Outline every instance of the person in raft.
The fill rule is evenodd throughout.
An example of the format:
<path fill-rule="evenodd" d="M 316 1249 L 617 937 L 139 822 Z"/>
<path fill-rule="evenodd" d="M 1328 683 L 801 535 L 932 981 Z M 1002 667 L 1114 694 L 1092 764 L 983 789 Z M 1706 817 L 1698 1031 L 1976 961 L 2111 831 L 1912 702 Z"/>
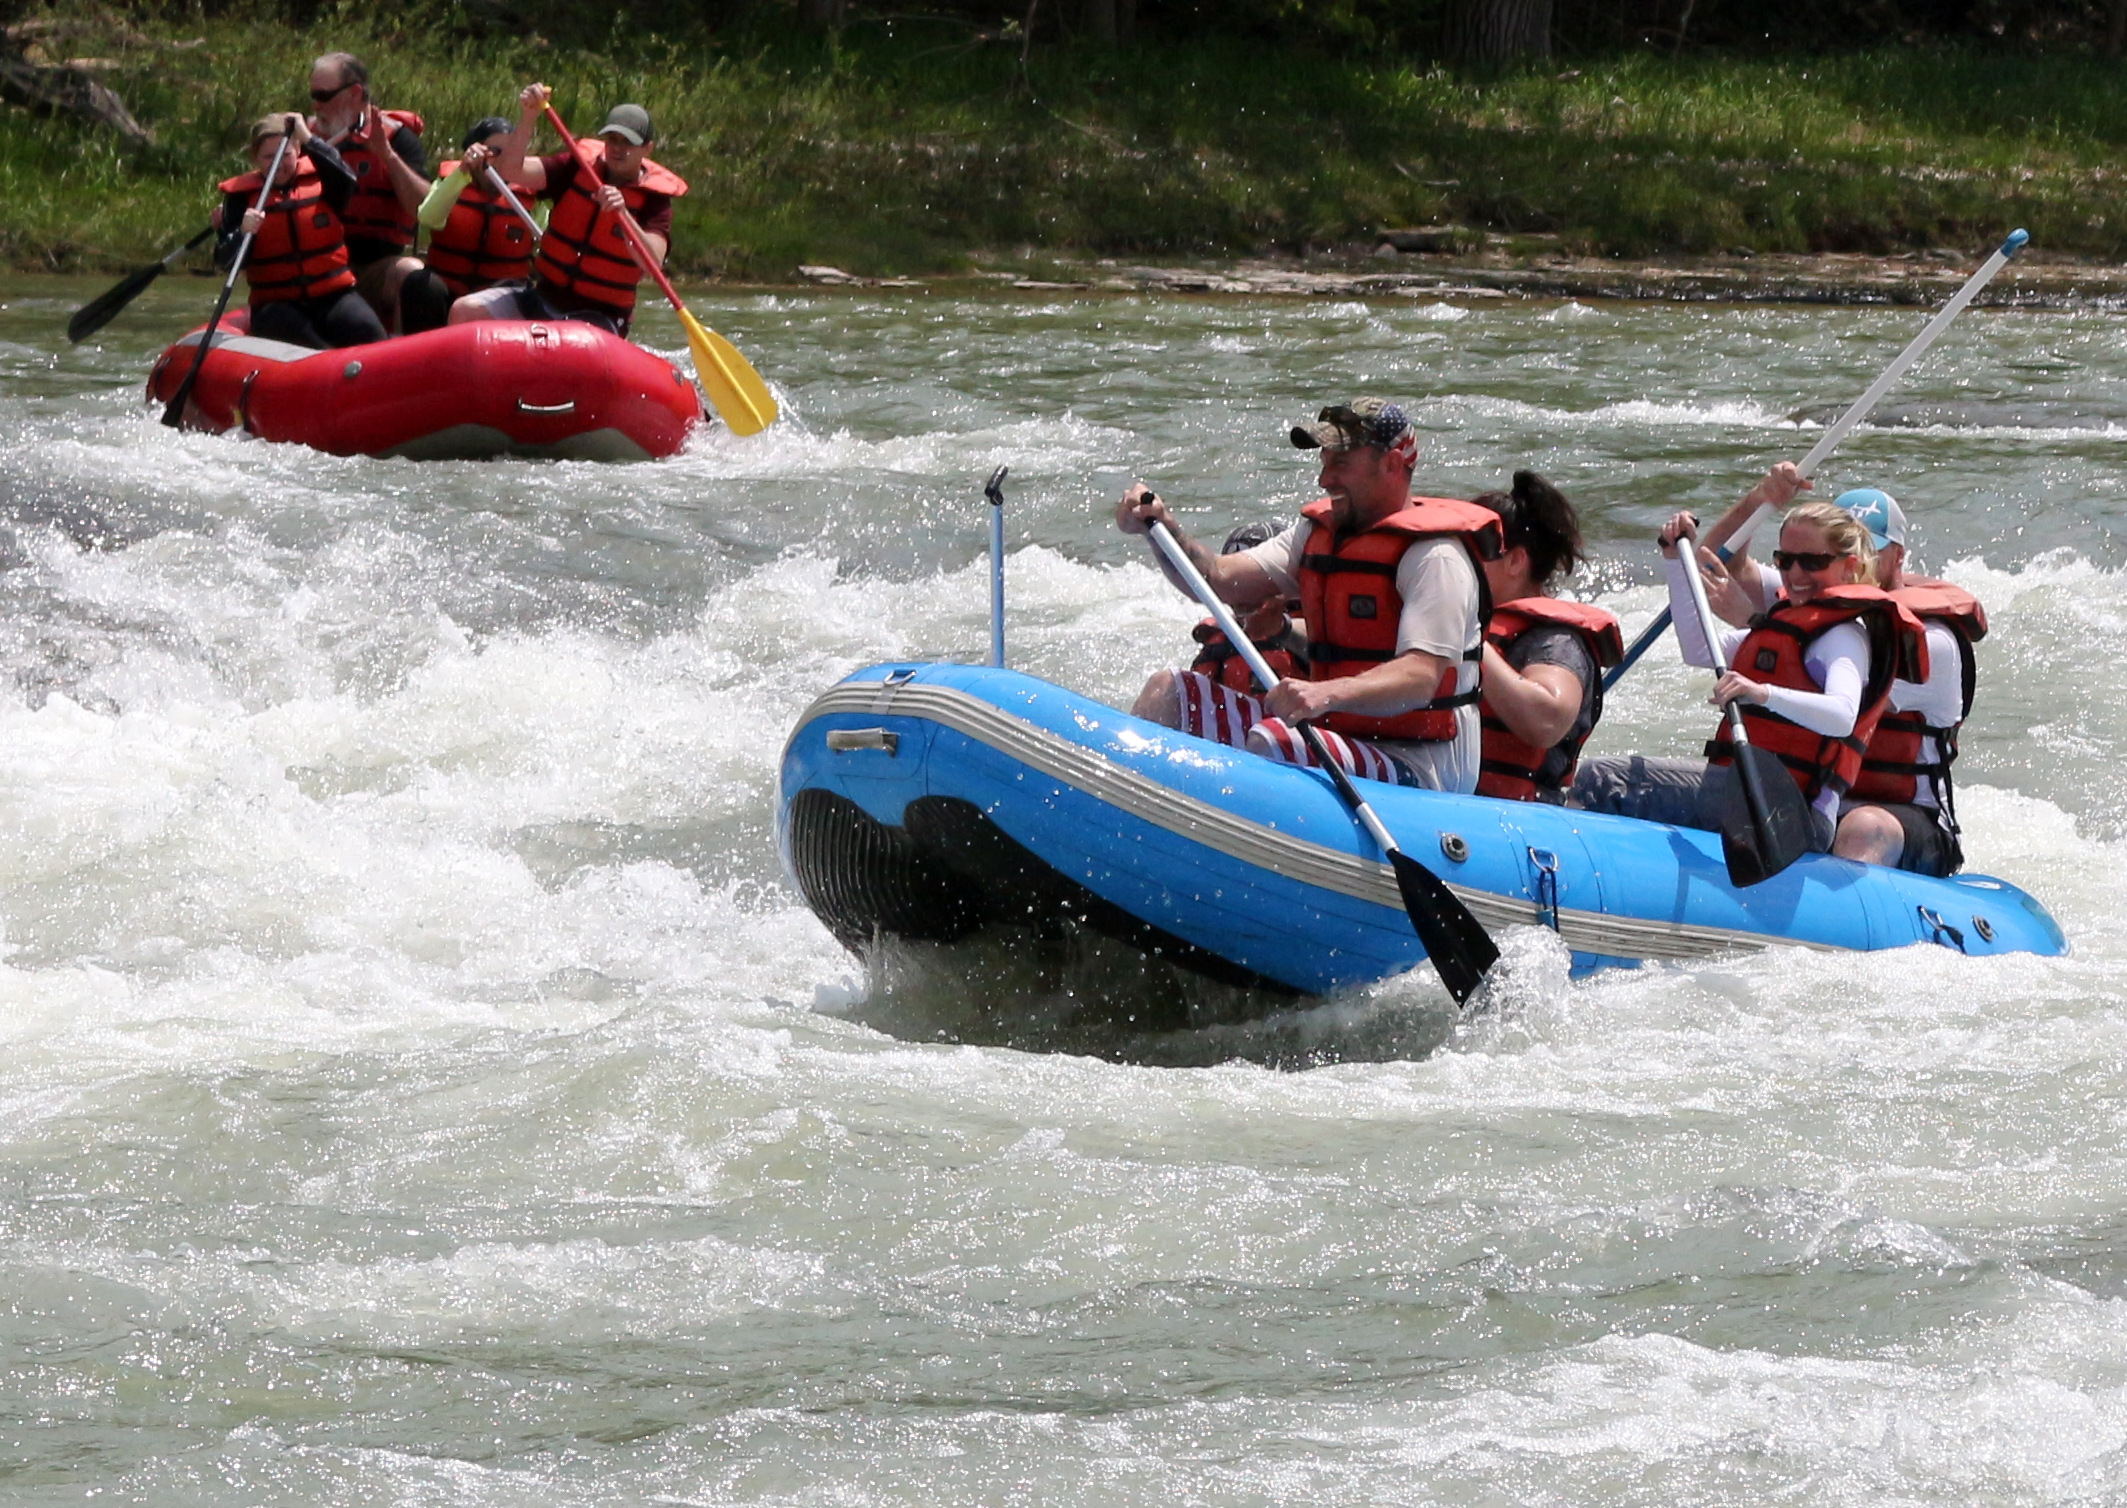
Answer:
<path fill-rule="evenodd" d="M 422 264 L 410 254 L 416 229 L 415 213 L 429 189 L 421 117 L 413 112 L 378 109 L 370 94 L 368 70 L 359 58 L 344 51 L 319 56 L 310 73 L 310 92 L 315 108 L 310 128 L 333 142 L 354 177 L 357 186 L 342 214 L 350 259 L 359 289 L 388 327 L 398 323 L 401 286 Z"/>
<path fill-rule="evenodd" d="M 1419 787 L 1469 793 L 1479 777 L 1478 678 L 1486 604 L 1480 561 L 1500 554 L 1501 522 L 1497 513 L 1465 501 L 1412 495 L 1411 480 L 1419 450 L 1404 410 L 1375 397 L 1320 411 L 1316 422 L 1289 431 L 1295 447 L 1321 450 L 1319 483 L 1325 495 L 1304 508 L 1298 521 L 1260 546 L 1221 556 L 1181 534 L 1165 504 L 1141 483 L 1133 484 L 1116 508 L 1117 525 L 1127 534 L 1142 534 L 1153 521 L 1167 524 L 1221 599 L 1248 613 L 1270 601 L 1299 597 L 1308 637 L 1308 668 L 1257 697 L 1194 671 L 1161 671 L 1148 680 L 1133 709 L 1135 715 L 1294 765 L 1313 762 L 1293 724 L 1315 721 L 1332 756 L 1351 774 Z"/>
<path fill-rule="evenodd" d="M 300 113 L 267 115 L 254 125 L 249 139 L 253 171 L 220 183 L 224 198 L 213 215 L 218 232 L 215 261 L 224 268 L 230 265 L 244 233 L 256 237 L 242 269 L 249 289 L 250 332 L 257 337 L 318 349 L 359 345 L 386 339 L 387 331 L 357 291 L 339 211 L 354 190 L 355 179 L 333 147 L 313 135 Z M 263 209 L 254 207 L 283 138 L 292 136 Z"/>
<path fill-rule="evenodd" d="M 1482 562 L 1493 609 L 1488 620 L 1481 679 L 1481 764 L 1476 794 L 1506 799 L 1564 805 L 1582 748 L 1602 714 L 1601 670 L 1622 660 L 1623 643 L 1617 618 L 1600 607 L 1556 598 L 1550 593 L 1555 579 L 1587 560 L 1575 511 L 1569 500 L 1539 474 L 1517 471 L 1510 492 L 1487 492 L 1472 501 L 1500 515 L 1504 540 L 1500 558 Z"/>
<path fill-rule="evenodd" d="M 1728 629 L 1719 636 L 1725 671 L 1711 699 L 1715 706 L 1740 705 L 1752 743 L 1770 751 L 1785 765 L 1811 807 L 1813 852 L 1831 851 L 1842 797 L 1859 776 L 1862 754 L 1888 707 L 1890 687 L 1898 678 L 1926 679 L 1925 631 L 1909 610 L 1870 582 L 1874 551 L 1869 533 L 1849 514 L 1824 503 L 1809 503 L 1787 513 L 1774 556 L 1784 595 L 1745 629 Z M 1741 808 L 1726 719 L 1707 749 L 1708 761 L 1622 756 L 1584 761 L 1572 786 L 1573 804 L 1582 808 L 1715 831 L 1723 814 Z M 1687 663 L 1710 667 L 1715 663 L 1692 603 L 1677 542 L 1696 525 L 1691 514 L 1679 512 L 1659 533 L 1680 648 Z"/>
<path fill-rule="evenodd" d="M 1304 627 L 1290 615 L 1297 606 L 1296 600 L 1271 596 L 1241 620 L 1240 625 L 1274 673 L 1282 677 L 1305 673 L 1306 649 Z M 1191 632 L 1200 649 L 1188 669 L 1245 694 L 1256 687 L 1252 671 L 1212 618 L 1206 616 Z M 1236 554 L 1266 542 L 1279 531 L 1265 523 L 1250 523 L 1231 530 L 1221 550 L 1222 555 Z"/>
<path fill-rule="evenodd" d="M 1855 518 L 1869 532 L 1875 551 L 1873 580 L 1925 625 L 1928 672 L 1924 681 L 1895 680 L 1888 708 L 1862 754 L 1860 771 L 1843 801 L 1832 851 L 1839 856 L 1934 876 L 1953 874 L 1964 864 L 1951 779 L 1960 728 L 1969 714 L 1977 685 L 1974 646 L 1988 631 L 1984 608 L 1973 595 L 1949 583 L 1907 572 L 1907 522 L 1899 503 L 1882 489 L 1866 487 L 1843 492 L 1832 504 Z M 1723 569 L 1717 559 L 1705 566 L 1711 604 L 1722 617 L 1739 624 L 1779 599 L 1779 575 L 1749 559 L 1747 543 Z M 1780 464 L 1706 533 L 1708 547 L 1723 545 L 1762 502 L 1782 507 L 1811 485 L 1790 462 Z"/>
<path fill-rule="evenodd" d="M 499 116 L 478 121 L 464 136 L 461 159 L 441 163 L 437 180 L 417 212 L 418 223 L 430 233 L 423 271 L 410 276 L 402 293 L 403 333 L 411 334 L 445 325 L 452 302 L 468 294 L 528 277 L 537 235 L 499 191 L 492 170 L 511 126 Z M 534 197 L 529 186 L 514 182 L 508 185 L 522 205 Z"/>
<path fill-rule="evenodd" d="M 648 156 L 655 135 L 648 111 L 633 103 L 613 107 L 595 142 L 583 142 L 598 171 L 594 182 L 567 151 L 541 158 L 525 155 L 535 124 L 552 91 L 537 82 L 522 91 L 520 124 L 499 150 L 496 166 L 507 181 L 525 184 L 553 205 L 528 281 L 506 284 L 461 298 L 451 307 L 451 323 L 480 319 L 559 319 L 591 322 L 622 336 L 628 333 L 643 272 L 622 229 L 621 212 L 631 214 L 660 268 L 669 250 L 673 200 L 687 192 L 684 181 Z"/>

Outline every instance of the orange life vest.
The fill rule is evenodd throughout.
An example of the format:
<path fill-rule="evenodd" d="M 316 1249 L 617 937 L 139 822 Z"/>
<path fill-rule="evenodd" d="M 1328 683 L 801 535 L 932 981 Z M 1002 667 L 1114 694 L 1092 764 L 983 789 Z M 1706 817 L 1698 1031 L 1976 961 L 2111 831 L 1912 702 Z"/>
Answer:
<path fill-rule="evenodd" d="M 1259 692 L 1254 676 L 1247 663 L 1212 619 L 1205 618 L 1191 632 L 1201 649 L 1189 669 L 1209 676 L 1218 683 L 1238 691 L 1254 694 Z M 1285 642 L 1292 629 L 1288 619 L 1287 628 L 1272 639 L 1253 641 L 1274 676 L 1286 678 L 1304 674 Z"/>
<path fill-rule="evenodd" d="M 1976 665 L 1972 646 L 1989 631 L 1984 609 L 1975 597 L 1946 582 L 1915 580 L 1890 594 L 1919 619 L 1944 623 L 1957 641 L 1961 665 L 1961 710 L 1958 722 L 1948 727 L 1931 726 L 1918 711 L 1886 710 L 1863 754 L 1860 774 L 1847 794 L 1858 801 L 1911 803 L 1915 799 L 1923 776 L 1931 782 L 1939 809 L 1954 822 L 1950 799 L 1950 768 L 1955 759 L 1958 730 L 1970 712 L 1976 688 Z M 1934 740 L 1936 759 L 1926 762 L 1920 759 L 1925 739 Z"/>
<path fill-rule="evenodd" d="M 527 276 L 534 248 L 532 232 L 496 190 L 484 172 L 472 179 L 453 205 L 446 223 L 432 234 L 425 256 L 428 267 L 442 278 L 454 297 Z M 460 165 L 450 160 L 439 167 L 439 176 L 446 177 Z M 512 183 L 521 203 L 530 192 Z"/>
<path fill-rule="evenodd" d="M 580 166 L 572 163 L 564 169 L 569 176 L 552 209 L 534 264 L 537 277 L 546 283 L 623 314 L 633 311 L 641 271 L 617 216 L 600 208 L 593 195 L 606 184 L 602 174 L 589 180 Z M 618 186 L 631 216 L 639 213 L 651 192 L 677 197 L 687 192 L 686 182 L 661 165 L 646 159 L 634 183 Z M 596 164 L 603 161 L 603 142 L 586 140 L 581 143 Z"/>
<path fill-rule="evenodd" d="M 1572 781 L 1580 749 L 1603 712 L 1600 675 L 1593 682 L 1590 728 L 1576 737 L 1570 732 L 1550 749 L 1535 746 L 1514 733 L 1487 703 L 1481 700 L 1482 758 L 1476 794 L 1513 800 L 1563 799 L 1564 790 Z M 1486 639 L 1503 655 L 1532 627 L 1551 626 L 1572 630 L 1582 642 L 1598 672 L 1623 660 L 1624 647 L 1619 622 L 1613 614 L 1592 605 L 1534 596 L 1495 607 L 1487 626 Z M 1554 751 L 1563 754 L 1567 763 L 1557 781 L 1539 783 L 1539 774 Z"/>
<path fill-rule="evenodd" d="M 1334 532 L 1332 500 L 1325 497 L 1308 505 L 1301 514 L 1312 526 L 1299 574 L 1303 615 L 1308 631 L 1309 678 L 1321 682 L 1358 675 L 1394 659 L 1402 602 L 1395 580 L 1398 563 L 1416 540 L 1454 538 L 1471 554 L 1479 589 L 1479 622 L 1489 616 L 1488 594 L 1479 560 L 1498 557 L 1503 537 L 1499 515 L 1484 507 L 1451 498 L 1413 497 L 1407 506 L 1367 529 L 1340 536 Z M 1456 737 L 1456 709 L 1479 701 L 1482 688 L 1458 693 L 1459 667 L 1450 666 L 1427 703 L 1391 717 L 1377 717 L 1338 712 L 1320 719 L 1323 727 L 1352 736 L 1395 741 L 1443 742 Z M 1464 661 L 1481 661 L 1481 643 L 1463 653 Z"/>
<path fill-rule="evenodd" d="M 324 297 L 354 286 L 342 222 L 324 198 L 320 174 L 308 157 L 301 157 L 292 181 L 275 187 L 264 205 L 264 218 L 244 265 L 250 305 Z M 222 182 L 219 186 L 225 194 L 241 194 L 252 201 L 264 183 L 264 173 L 255 171 Z"/>
<path fill-rule="evenodd" d="M 382 154 L 391 152 L 390 139 L 402 125 L 419 135 L 425 130 L 421 116 L 409 111 L 379 110 L 382 123 L 381 140 L 351 135 L 340 145 L 340 155 L 356 179 L 356 186 L 342 215 L 347 236 L 381 242 L 402 248 L 412 246 L 417 227 L 414 213 L 402 204 L 393 188 Z"/>
<path fill-rule="evenodd" d="M 1746 700 L 1740 703 L 1751 743 L 1775 753 L 1812 803 L 1825 788 L 1846 792 L 1859 775 L 1863 753 L 1886 708 L 1893 679 L 1925 680 L 1927 663 L 1924 628 L 1905 606 L 1872 585 L 1847 585 L 1826 590 L 1804 605 L 1781 599 L 1756 619 L 1735 653 L 1731 669 L 1762 684 L 1813 693 L 1823 691 L 1803 663 L 1806 644 L 1839 623 L 1853 621 L 1864 630 L 1869 646 L 1869 663 L 1856 724 L 1846 737 L 1824 736 Z M 1725 718 L 1716 737 L 1705 748 L 1712 764 L 1730 764 L 1732 740 Z"/>

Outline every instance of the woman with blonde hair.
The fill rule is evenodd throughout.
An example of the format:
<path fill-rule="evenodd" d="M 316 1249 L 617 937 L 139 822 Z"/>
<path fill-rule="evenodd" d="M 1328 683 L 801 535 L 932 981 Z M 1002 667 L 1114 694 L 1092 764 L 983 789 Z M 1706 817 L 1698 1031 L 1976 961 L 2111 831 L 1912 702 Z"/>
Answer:
<path fill-rule="evenodd" d="M 1713 705 L 1740 707 L 1752 743 L 1776 754 L 1811 807 L 1813 852 L 1832 849 L 1842 795 L 1858 776 L 1862 753 L 1887 706 L 1892 680 L 1925 675 L 1924 634 L 1917 618 L 1870 582 L 1874 551 L 1870 535 L 1852 516 L 1828 504 L 1811 502 L 1787 513 L 1773 557 L 1782 596 L 1745 628 L 1720 631 L 1721 661 L 1729 667 L 1715 686 Z M 1625 756 L 1585 761 L 1574 780 L 1574 804 L 1588 809 L 1713 830 L 1740 800 L 1726 722 L 1706 748 L 1707 762 Z M 1692 514 L 1678 513 L 1659 534 L 1681 651 L 1687 663 L 1710 667 L 1717 663 L 1694 608 L 1677 543 L 1697 527 Z"/>

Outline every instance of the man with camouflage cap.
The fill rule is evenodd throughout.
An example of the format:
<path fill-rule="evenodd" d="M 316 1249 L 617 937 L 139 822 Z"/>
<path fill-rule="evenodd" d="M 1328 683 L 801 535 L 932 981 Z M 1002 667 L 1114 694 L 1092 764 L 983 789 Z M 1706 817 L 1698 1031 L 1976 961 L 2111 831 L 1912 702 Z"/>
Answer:
<path fill-rule="evenodd" d="M 1321 451 L 1320 498 L 1303 509 L 1299 520 L 1263 545 L 1222 556 L 1182 534 L 1166 504 L 1140 482 L 1130 486 L 1115 511 L 1122 532 L 1141 535 L 1154 520 L 1166 524 L 1221 599 L 1244 613 L 1276 598 L 1300 598 L 1308 640 L 1309 670 L 1255 697 L 1194 672 L 1158 672 L 1148 681 L 1132 711 L 1141 717 L 1291 764 L 1312 762 L 1294 724 L 1313 720 L 1334 758 L 1354 775 L 1440 790 L 1470 793 L 1479 775 L 1478 680 L 1486 604 L 1479 559 L 1497 556 L 1499 515 L 1463 501 L 1412 495 L 1417 439 L 1402 408 L 1379 398 L 1361 398 L 1321 410 L 1315 422 L 1290 429 L 1293 446 Z"/>

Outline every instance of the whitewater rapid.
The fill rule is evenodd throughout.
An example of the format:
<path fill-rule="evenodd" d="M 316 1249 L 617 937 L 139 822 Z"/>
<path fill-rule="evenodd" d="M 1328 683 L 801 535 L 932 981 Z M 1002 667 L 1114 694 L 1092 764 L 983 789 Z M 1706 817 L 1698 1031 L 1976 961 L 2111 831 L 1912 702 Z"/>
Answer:
<path fill-rule="evenodd" d="M 775 857 L 771 803 L 783 733 L 822 687 L 880 658 L 979 658 L 988 642 L 982 478 L 1008 461 L 1012 663 L 1113 702 L 1183 653 L 1194 614 L 1107 519 L 1122 483 L 1144 475 L 1206 535 L 1304 502 L 1310 475 L 1280 427 L 1356 390 L 1410 401 L 1438 491 L 1473 490 L 1533 464 L 1583 504 L 1596 552 L 1589 588 L 1636 628 L 1657 606 L 1649 532 L 1673 506 L 1717 506 L 1812 437 L 1786 414 L 1854 394 L 1918 326 L 1917 312 L 1386 301 L 1375 303 L 776 294 L 701 305 L 776 382 L 790 421 L 749 443 L 708 434 L 672 463 L 631 467 L 385 463 L 160 430 L 136 396 L 149 357 L 202 300 L 172 278 L 89 349 L 64 345 L 64 316 L 99 285 L 17 279 L 0 294 L 0 1227 L 0 1498 L 31 1504 L 1219 1503 L 2103 1503 L 2127 1492 L 2127 951 L 2121 942 L 2127 696 L 2110 647 L 2127 626 L 2127 428 L 1865 430 L 1825 470 L 1826 489 L 1877 481 L 1907 502 L 1921 563 L 1979 593 L 1994 620 L 1959 779 L 1972 865 L 2032 890 L 2070 935 L 2065 959 L 1767 954 L 1573 980 L 1546 934 L 1508 936 L 1514 990 L 1497 1014 L 1461 1023 L 1425 973 L 1247 1027 L 1017 1051 L 996 1013 L 1060 1008 L 998 974 L 877 982 L 807 914 Z M 2127 317 L 1973 313 L 1914 378 L 1915 400 L 2039 396 L 2127 416 Z M 1661 652 L 1613 697 L 1595 749 L 1687 753 L 1706 735 L 1703 677 Z"/>

